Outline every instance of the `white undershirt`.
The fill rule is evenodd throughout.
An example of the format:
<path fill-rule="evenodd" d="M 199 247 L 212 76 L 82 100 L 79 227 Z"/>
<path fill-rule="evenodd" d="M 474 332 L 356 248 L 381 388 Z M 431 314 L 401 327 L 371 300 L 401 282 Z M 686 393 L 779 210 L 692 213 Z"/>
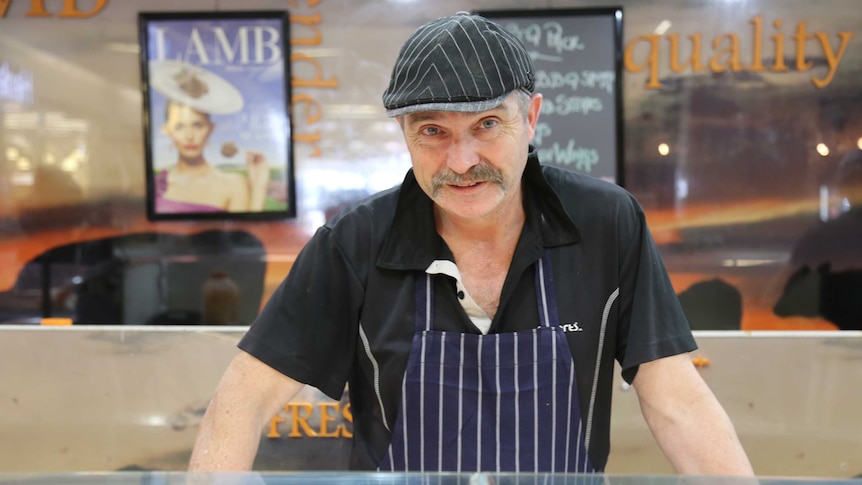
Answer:
<path fill-rule="evenodd" d="M 446 260 L 434 260 L 425 271 L 429 274 L 444 274 L 456 279 L 456 291 L 461 305 L 476 328 L 483 334 L 487 334 L 491 325 L 491 320 L 481 307 L 480 308 L 469 294 L 463 284 L 460 272 L 454 262 Z"/>

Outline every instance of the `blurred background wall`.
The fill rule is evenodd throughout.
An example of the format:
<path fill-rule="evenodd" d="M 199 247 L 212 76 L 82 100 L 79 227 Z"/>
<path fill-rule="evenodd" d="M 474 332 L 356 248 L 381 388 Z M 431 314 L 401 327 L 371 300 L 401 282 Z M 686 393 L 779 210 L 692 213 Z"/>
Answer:
<path fill-rule="evenodd" d="M 641 202 L 693 328 L 760 330 L 832 330 L 862 327 L 858 300 L 862 252 L 857 199 L 862 131 L 862 12 L 854 0 L 779 0 L 703 2 L 699 0 L 605 1 L 472 0 L 427 2 L 410 0 L 190 0 L 183 2 L 128 0 L 13 1 L 5 4 L 0 29 L 0 322 L 34 323 L 47 316 L 69 318 L 76 323 L 200 323 L 201 288 L 212 272 L 227 272 L 242 290 L 239 324 L 250 324 L 262 303 L 287 273 L 298 250 L 325 218 L 351 200 L 398 183 L 411 164 L 396 123 L 385 116 L 380 102 L 398 48 L 416 25 L 460 10 L 541 9 L 622 6 L 623 13 L 624 184 Z M 291 13 L 293 122 L 297 218 L 280 221 L 147 221 L 145 207 L 145 165 L 137 14 L 142 11 L 262 10 L 287 10 Z"/>
<path fill-rule="evenodd" d="M 0 5 L 0 89 L 0 323 L 36 324 L 57 316 L 76 325 L 63 332 L 34 332 L 10 325 L 0 341 L 6 363 L 0 369 L 0 445 L 4 471 L 151 469 L 181 470 L 185 465 L 199 418 L 243 328 L 149 331 L 131 325 L 203 323 L 202 288 L 213 275 L 227 274 L 240 291 L 236 325 L 249 325 L 317 226 L 346 203 L 399 182 L 410 164 L 397 124 L 385 116 L 380 100 L 400 44 L 419 23 L 463 10 L 623 7 L 622 75 L 624 184 L 641 202 L 693 329 L 700 330 L 819 330 L 807 338 L 775 332 L 699 334 L 698 361 L 713 360 L 700 370 L 728 410 L 759 474 L 848 477 L 862 472 L 859 448 L 859 332 L 833 332 L 862 328 L 862 219 L 859 208 L 862 140 L 862 13 L 856 0 L 769 0 L 729 1 L 347 0 L 13 0 Z M 137 14 L 142 11 L 274 10 L 291 13 L 293 122 L 297 217 L 279 221 L 148 221 Z M 288 437 L 304 404 L 314 411 L 310 429 L 321 429 L 320 410 L 344 411 L 311 389 L 282 413 L 273 436 L 263 436 L 259 469 L 343 466 L 347 439 Z M 614 449 L 609 471 L 619 473 L 667 473 L 670 469 L 644 427 L 634 395 L 621 384 L 614 401 Z M 83 324 L 130 325 L 101 330 Z M 302 463 L 284 461 L 299 449 Z"/>

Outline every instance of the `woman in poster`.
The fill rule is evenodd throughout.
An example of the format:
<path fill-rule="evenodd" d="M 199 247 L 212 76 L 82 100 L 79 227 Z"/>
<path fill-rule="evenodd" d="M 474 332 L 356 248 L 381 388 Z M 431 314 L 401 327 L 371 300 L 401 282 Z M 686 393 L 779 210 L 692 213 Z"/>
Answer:
<path fill-rule="evenodd" d="M 221 170 L 207 161 L 204 150 L 216 126 L 210 114 L 228 114 L 240 111 L 244 105 L 241 93 L 225 79 L 200 67 L 174 61 L 154 61 L 150 63 L 151 86 L 166 98 L 164 123 L 160 130 L 170 141 L 176 153 L 176 159 L 169 167 L 158 170 L 154 179 L 155 213 L 257 212 L 263 211 L 270 175 L 266 159 L 261 153 L 249 150 L 245 152 L 245 173 Z M 226 160 L 236 157 L 240 151 L 235 142 L 224 142 L 219 152 Z"/>

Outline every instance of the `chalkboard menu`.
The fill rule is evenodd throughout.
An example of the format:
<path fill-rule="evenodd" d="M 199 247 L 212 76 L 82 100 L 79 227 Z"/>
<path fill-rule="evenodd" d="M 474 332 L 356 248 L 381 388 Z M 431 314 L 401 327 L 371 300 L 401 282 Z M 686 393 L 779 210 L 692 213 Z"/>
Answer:
<path fill-rule="evenodd" d="M 518 37 L 525 45 L 536 67 L 536 91 L 544 96 L 536 133 L 533 143 L 539 151 L 539 158 L 543 163 L 563 167 L 609 180 L 623 185 L 621 68 L 622 50 L 622 9 L 617 7 L 601 8 L 546 10 L 513 10 L 479 11 L 475 13 L 498 23 Z"/>

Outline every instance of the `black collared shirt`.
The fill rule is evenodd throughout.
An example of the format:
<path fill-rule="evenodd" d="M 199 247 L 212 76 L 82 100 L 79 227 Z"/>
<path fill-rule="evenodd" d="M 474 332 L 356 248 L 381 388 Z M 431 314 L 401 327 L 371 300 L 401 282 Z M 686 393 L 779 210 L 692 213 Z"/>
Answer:
<path fill-rule="evenodd" d="M 299 255 L 291 270 L 238 346 L 284 374 L 339 399 L 349 383 L 354 440 L 351 462 L 352 469 L 375 469 L 387 449 L 400 402 L 401 383 L 414 331 L 416 278 L 435 260 L 453 258 L 434 226 L 433 203 L 419 187 L 411 170 L 401 185 L 358 202 L 334 217 L 318 230 Z M 490 333 L 510 332 L 539 326 L 533 266 L 547 249 L 550 253 L 560 324 L 566 332 L 576 366 L 581 412 L 587 422 L 590 459 L 596 470 L 604 470 L 608 455 L 614 359 L 620 362 L 625 380 L 633 380 L 639 364 L 659 358 L 694 350 L 696 346 L 657 249 L 649 233 L 641 207 L 629 193 L 612 183 L 540 163 L 532 149 L 524 174 L 525 224 L 502 290 L 499 308 L 493 318 Z M 436 330 L 479 333 L 458 301 L 453 278 L 434 274 L 434 308 Z"/>

